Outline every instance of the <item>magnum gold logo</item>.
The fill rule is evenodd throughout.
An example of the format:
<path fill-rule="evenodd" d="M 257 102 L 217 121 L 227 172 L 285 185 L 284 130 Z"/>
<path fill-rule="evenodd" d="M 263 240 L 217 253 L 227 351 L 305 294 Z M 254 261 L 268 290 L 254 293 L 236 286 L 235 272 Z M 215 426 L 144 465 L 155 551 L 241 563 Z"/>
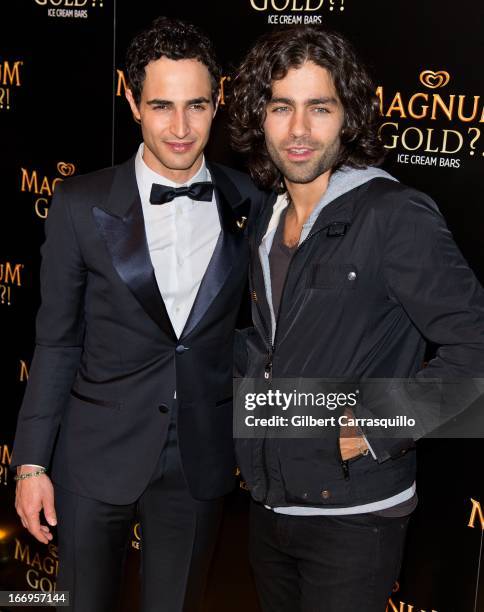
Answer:
<path fill-rule="evenodd" d="M 398 606 L 390 599 L 387 605 L 386 612 L 439 612 L 433 609 L 431 610 L 425 610 L 421 608 L 417 608 L 412 604 L 408 604 L 404 602 L 400 601 L 398 604 Z"/>
<path fill-rule="evenodd" d="M 141 527 L 139 522 L 138 522 L 134 524 L 133 529 L 133 538 L 131 542 L 132 547 L 137 550 L 140 550 L 141 546 Z"/>
<path fill-rule="evenodd" d="M 345 11 L 345 0 L 249 0 L 252 9 L 259 12 L 273 12 L 267 15 L 267 24 L 274 24 L 294 25 L 298 24 L 313 25 L 322 23 L 322 16 L 314 13 L 327 9 L 330 11 L 338 10 Z"/>
<path fill-rule="evenodd" d="M 117 78 L 116 81 L 116 97 L 124 97 L 126 90 L 128 86 L 126 76 L 123 70 L 119 69 L 116 69 Z M 226 104 L 226 84 L 232 80 L 230 76 L 222 76 L 220 80 L 220 105 L 223 106 Z"/>
<path fill-rule="evenodd" d="M 380 110 L 383 117 L 397 116 L 403 119 L 410 118 L 418 120 L 430 119 L 434 121 L 442 119 L 452 121 L 460 121 L 466 123 L 475 122 L 484 122 L 484 109 L 480 101 L 480 96 L 469 97 L 463 94 L 459 95 L 451 94 L 445 98 L 438 94 L 430 94 L 426 92 L 417 92 L 406 98 L 399 90 L 394 94 L 389 103 L 385 95 L 384 89 L 381 85 L 377 89 L 376 93 L 380 101 Z M 445 86 L 451 78 L 447 72 L 432 73 L 435 78 L 433 86 L 426 82 L 426 87 L 436 88 Z M 425 71 L 419 76 L 422 83 L 426 74 L 425 81 L 429 80 L 431 71 Z"/>
<path fill-rule="evenodd" d="M 448 84 L 450 80 L 450 76 L 448 72 L 444 71 L 435 72 L 430 70 L 426 70 L 421 73 L 419 77 L 420 82 L 427 87 L 434 89 L 444 87 Z"/>
<path fill-rule="evenodd" d="M 29 375 L 29 371 L 27 363 L 23 360 L 20 360 L 19 376 L 19 380 L 20 382 L 24 382 L 28 381 Z"/>
<path fill-rule="evenodd" d="M 390 598 L 387 603 L 386 612 L 439 612 L 433 609 L 429 610 L 430 609 L 425 610 L 421 608 L 417 608 L 415 604 L 410 604 L 400 601 L 397 604 Z M 396 582 L 392 591 L 394 594 L 398 592 L 400 588 L 399 582 Z"/>
<path fill-rule="evenodd" d="M 47 14 L 49 17 L 72 18 L 88 18 L 88 8 L 103 8 L 104 4 L 104 0 L 33 0 L 38 6 L 47 6 Z"/>
<path fill-rule="evenodd" d="M 125 93 L 127 88 L 127 84 L 126 77 L 124 71 L 120 69 L 116 69 L 117 79 L 116 92 L 116 96 L 119 97 L 124 96 Z"/>
<path fill-rule="evenodd" d="M 57 165 L 57 169 L 59 173 L 63 176 L 67 177 L 72 176 L 75 172 L 75 165 L 71 163 L 59 162 Z"/>
<path fill-rule="evenodd" d="M 9 449 L 8 445 L 4 444 L 5 445 L 0 445 L 0 464 L 9 466 L 11 463 L 11 457 L 12 453 Z"/>
<path fill-rule="evenodd" d="M 345 0 L 250 0 L 250 3 L 253 9 L 257 11 L 265 11 L 272 10 L 278 12 L 288 11 L 295 12 L 312 12 L 317 11 L 324 7 L 325 3 L 329 8 L 329 10 L 333 10 L 338 7 L 343 11 L 345 7 Z"/>
<path fill-rule="evenodd" d="M 13 63 L 7 60 L 2 61 L 4 62 L 0 62 L 0 81 L 1 85 L 6 86 L 14 86 L 18 87 L 21 86 L 20 68 L 23 64 L 24 61 L 18 60 Z"/>
<path fill-rule="evenodd" d="M 11 461 L 12 453 L 8 445 L 4 444 L 5 445 L 0 445 L 0 485 L 7 485 L 9 480 L 9 468 Z"/>
<path fill-rule="evenodd" d="M 61 161 L 56 166 L 57 171 L 60 176 L 50 178 L 46 175 L 42 175 L 40 171 L 21 168 L 21 183 L 20 188 L 21 192 L 26 192 L 33 193 L 36 197 L 34 201 L 34 206 L 35 214 L 40 218 L 45 220 L 48 215 L 48 209 L 50 204 L 50 200 L 58 183 L 63 181 L 65 177 L 72 176 L 76 171 L 76 166 L 72 163 Z"/>
<path fill-rule="evenodd" d="M 340 11 L 344 11 L 345 7 L 344 4 L 345 0 L 339 0 L 339 2 L 336 1 L 338 0 L 330 0 L 330 8 L 329 6 L 330 11 L 333 11 L 336 7 L 337 2 L 340 6 L 339 7 Z"/>
<path fill-rule="evenodd" d="M 253 9 L 259 11 L 263 11 L 272 10 L 280 12 L 285 11 L 318 11 L 323 5 L 325 0 L 250 0 L 250 3 Z"/>
<path fill-rule="evenodd" d="M 479 502 L 471 498 L 471 502 L 472 506 L 469 522 L 467 526 L 471 528 L 475 528 L 476 517 L 479 516 L 481 529 L 484 530 L 484 516 L 483 511 Z"/>
<path fill-rule="evenodd" d="M 4 304 L 11 305 L 12 301 L 12 287 L 21 287 L 22 285 L 21 275 L 25 265 L 19 263 L 15 264 L 9 261 L 7 261 L 0 264 L 0 304 Z"/>
<path fill-rule="evenodd" d="M 445 88 L 451 80 L 451 75 L 445 71 L 423 70 L 419 76 L 419 82 L 431 91 L 418 91 L 407 95 L 398 90 L 389 96 L 382 85 L 376 91 L 380 104 L 381 116 L 395 120 L 383 122 L 380 128 L 380 135 L 387 149 L 404 149 L 397 156 L 397 162 L 406 164 L 425 165 L 454 168 L 459 168 L 462 160 L 453 156 L 466 150 L 470 156 L 483 155 L 477 148 L 481 133 L 479 124 L 484 122 L 484 109 L 479 95 L 472 95 L 452 93 L 438 93 L 434 90 Z M 422 122 L 427 121 L 429 125 L 423 128 L 416 125 L 404 125 L 405 120 Z"/>
<path fill-rule="evenodd" d="M 28 586 L 32 589 L 44 592 L 53 592 L 57 589 L 55 579 L 58 574 L 59 565 L 57 548 L 54 544 L 50 543 L 47 548 L 48 554 L 42 556 L 38 553 L 32 554 L 28 544 L 24 544 L 17 538 L 15 538 L 15 546 L 14 559 L 30 567 L 26 572 L 26 581 Z"/>
<path fill-rule="evenodd" d="M 39 6 L 44 6 L 48 5 L 56 7 L 62 6 L 63 7 L 85 7 L 88 3 L 91 4 L 91 0 L 34 0 L 36 4 L 41 5 Z M 95 6 L 96 2 L 97 1 L 93 0 L 91 5 Z M 99 5 L 102 5 L 102 0 L 101 0 Z"/>
<path fill-rule="evenodd" d="M 0 282 L 3 282 L 7 284 L 16 285 L 19 287 L 22 286 L 21 277 L 21 272 L 24 267 L 24 264 L 14 264 L 9 261 L 0 264 Z"/>
<path fill-rule="evenodd" d="M 20 69 L 23 65 L 23 60 L 17 60 L 13 62 L 5 59 L 3 62 L 0 62 L 0 110 L 10 110 L 11 106 L 11 87 L 21 87 L 21 76 Z"/>

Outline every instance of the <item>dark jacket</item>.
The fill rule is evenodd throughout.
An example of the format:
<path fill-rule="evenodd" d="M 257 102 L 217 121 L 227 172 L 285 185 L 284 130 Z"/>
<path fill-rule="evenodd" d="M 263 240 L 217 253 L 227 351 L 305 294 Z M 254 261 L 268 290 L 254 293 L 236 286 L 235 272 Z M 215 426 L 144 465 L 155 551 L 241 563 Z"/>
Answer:
<path fill-rule="evenodd" d="M 254 329 L 248 340 L 248 378 L 263 378 L 265 373 L 275 378 L 337 378 L 360 381 L 365 379 L 482 377 L 484 373 L 484 292 L 457 248 L 436 205 L 423 193 L 384 178 L 376 178 L 339 196 L 323 208 L 306 239 L 301 243 L 290 264 L 281 301 L 274 342 L 271 341 L 271 321 L 258 249 L 272 214 L 272 205 L 260 217 L 251 240 L 251 273 Z M 301 505 L 342 507 L 363 504 L 387 498 L 409 487 L 415 479 L 415 455 L 412 439 L 368 438 L 378 460 L 370 454 L 343 466 L 339 449 L 339 430 L 334 428 L 332 436 L 319 439 L 237 439 L 237 454 L 242 473 L 255 499 L 273 506 Z M 437 354 L 423 370 L 426 340 L 438 345 Z"/>
<path fill-rule="evenodd" d="M 28 385 L 19 416 L 11 466 L 28 463 L 48 466 L 53 458 L 52 477 L 56 483 L 78 494 L 119 505 L 134 501 L 147 486 L 166 438 L 175 388 L 177 393 L 178 439 L 184 472 L 192 495 L 199 499 L 215 498 L 229 491 L 235 483 L 232 432 L 232 359 L 234 327 L 246 283 L 248 260 L 247 225 L 240 220 L 260 208 L 262 195 L 246 175 L 212 163 L 209 167 L 214 183 L 222 231 L 180 340 L 176 338 L 157 285 L 148 250 L 133 158 L 125 164 L 71 179 L 57 188 L 46 226 L 47 239 L 43 247 L 41 275 L 42 302 L 37 319 L 36 347 Z"/>

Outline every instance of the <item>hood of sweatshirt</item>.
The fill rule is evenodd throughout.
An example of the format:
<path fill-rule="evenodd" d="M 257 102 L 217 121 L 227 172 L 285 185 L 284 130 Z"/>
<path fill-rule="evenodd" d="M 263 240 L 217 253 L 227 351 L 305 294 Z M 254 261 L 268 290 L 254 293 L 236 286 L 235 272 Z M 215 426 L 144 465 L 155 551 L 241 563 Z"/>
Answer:
<path fill-rule="evenodd" d="M 317 204 L 303 227 L 301 235 L 300 242 L 304 240 L 321 211 L 325 206 L 342 195 L 376 178 L 384 178 L 394 181 L 398 180 L 387 172 L 377 167 L 369 167 L 362 169 L 353 168 L 348 166 L 344 166 L 331 175 L 327 189 L 323 196 Z M 282 212 L 288 205 L 287 193 L 279 195 L 274 205 L 272 216 L 263 239 L 267 252 L 271 249 L 273 234 L 278 224 Z"/>

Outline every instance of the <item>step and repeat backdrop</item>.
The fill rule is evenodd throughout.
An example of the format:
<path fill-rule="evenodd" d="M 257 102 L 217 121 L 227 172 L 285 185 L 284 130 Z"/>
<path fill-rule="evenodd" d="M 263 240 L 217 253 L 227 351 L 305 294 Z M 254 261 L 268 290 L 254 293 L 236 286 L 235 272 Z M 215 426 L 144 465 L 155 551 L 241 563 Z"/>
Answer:
<path fill-rule="evenodd" d="M 34 342 L 34 320 L 39 301 L 38 273 L 45 221 L 56 186 L 68 177 L 124 161 L 134 153 L 141 138 L 124 97 L 125 88 L 124 53 L 132 36 L 160 14 L 187 19 L 203 27 L 215 42 L 224 68 L 221 109 L 216 120 L 207 156 L 213 159 L 243 169 L 243 161 L 230 151 L 226 125 L 228 100 L 235 66 L 256 37 L 268 29 L 293 24 L 323 25 L 342 32 L 352 40 L 373 73 L 381 107 L 381 136 L 389 153 L 384 167 L 399 179 L 428 193 L 438 202 L 459 246 L 479 278 L 484 282 L 484 209 L 482 205 L 481 172 L 484 152 L 481 128 L 484 119 L 480 77 L 482 4 L 476 0 L 392 0 L 181 0 L 166 2 L 114 0 L 2 0 L 0 7 L 0 114 L 1 188 L 0 235 L 0 589 L 55 591 L 59 560 L 55 542 L 47 546 L 35 542 L 21 526 L 14 511 L 15 486 L 9 469 L 17 414 L 28 377 Z M 484 572 L 479 572 L 483 554 L 484 514 L 483 442 L 476 439 L 430 440 L 418 443 L 418 508 L 412 518 L 401 575 L 387 608 L 388 612 L 484 612 Z M 247 559 L 247 493 L 242 486 L 227 499 L 225 518 L 210 581 L 205 608 L 207 612 L 258 611 L 258 605 Z M 124 583 L 123 612 L 138 611 L 139 550 L 143 544 L 139 525 L 134 523 Z"/>

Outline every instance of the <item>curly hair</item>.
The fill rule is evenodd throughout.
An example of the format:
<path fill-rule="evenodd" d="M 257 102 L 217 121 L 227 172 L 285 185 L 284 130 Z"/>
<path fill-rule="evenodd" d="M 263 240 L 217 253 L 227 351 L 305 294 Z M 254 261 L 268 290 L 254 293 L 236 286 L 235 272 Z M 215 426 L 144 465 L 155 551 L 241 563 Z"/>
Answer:
<path fill-rule="evenodd" d="M 212 97 L 214 104 L 217 100 L 220 86 L 221 72 L 213 46 L 210 40 L 198 27 L 180 20 L 162 16 L 155 19 L 149 28 L 137 34 L 130 44 L 126 56 L 126 64 L 129 88 L 131 89 L 136 105 L 140 102 L 143 85 L 146 74 L 145 69 L 149 62 L 165 57 L 172 60 L 191 59 L 196 59 L 206 66 L 211 77 Z"/>
<path fill-rule="evenodd" d="M 249 170 L 252 177 L 261 187 L 281 193 L 285 191 L 283 176 L 273 163 L 267 151 L 263 127 L 266 115 L 266 106 L 271 98 L 272 83 L 285 77 L 289 69 L 299 68 L 308 60 L 329 71 L 344 111 L 344 120 L 340 136 L 341 144 L 339 155 L 333 170 L 345 165 L 361 168 L 380 163 L 384 159 L 385 150 L 378 136 L 378 122 L 379 104 L 372 81 L 349 42 L 340 35 L 312 26 L 296 26 L 270 32 L 260 38 L 242 63 L 234 80 L 230 105 L 230 130 L 232 143 L 236 151 L 248 155 Z"/>

